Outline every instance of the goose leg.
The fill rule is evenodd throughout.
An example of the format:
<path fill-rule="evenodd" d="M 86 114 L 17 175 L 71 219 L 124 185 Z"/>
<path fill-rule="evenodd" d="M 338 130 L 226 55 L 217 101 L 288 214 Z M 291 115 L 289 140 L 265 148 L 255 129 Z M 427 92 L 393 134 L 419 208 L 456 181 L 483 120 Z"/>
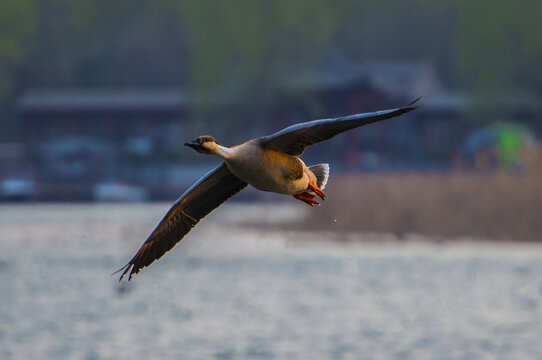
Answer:
<path fill-rule="evenodd" d="M 294 194 L 293 197 L 306 203 L 311 206 L 313 206 L 314 204 L 318 204 L 320 203 L 316 200 L 314 200 L 314 195 L 308 192 L 303 192 L 305 193 Z"/>
<path fill-rule="evenodd" d="M 312 191 L 318 195 L 323 201 L 325 197 L 325 193 L 315 184 L 311 181 L 309 181 L 308 189 Z"/>

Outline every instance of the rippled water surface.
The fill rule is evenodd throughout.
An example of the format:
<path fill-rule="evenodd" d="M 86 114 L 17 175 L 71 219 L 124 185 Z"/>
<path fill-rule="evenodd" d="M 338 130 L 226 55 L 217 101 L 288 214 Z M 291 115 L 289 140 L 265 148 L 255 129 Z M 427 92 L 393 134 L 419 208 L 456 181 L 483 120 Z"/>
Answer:
<path fill-rule="evenodd" d="M 281 222 L 298 216 L 305 207 L 225 206 L 206 219 L 173 251 L 135 277 L 131 284 L 120 283 L 110 275 L 130 258 L 167 208 L 169 204 L 137 205 L 86 205 L 0 206 L 0 359 L 494 359 L 542 359 L 542 246 L 532 244 L 454 243 L 438 244 L 413 240 L 402 242 L 374 238 L 370 235 L 341 235 L 281 230 Z M 253 219 L 264 220 L 266 226 L 246 226 Z"/>

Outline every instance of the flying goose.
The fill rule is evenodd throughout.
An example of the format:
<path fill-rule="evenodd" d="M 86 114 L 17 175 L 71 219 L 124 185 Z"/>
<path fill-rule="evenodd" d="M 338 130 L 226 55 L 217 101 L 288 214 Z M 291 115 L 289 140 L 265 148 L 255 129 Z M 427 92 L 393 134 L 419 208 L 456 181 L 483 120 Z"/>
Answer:
<path fill-rule="evenodd" d="M 324 199 L 325 195 L 323 191 L 329 175 L 329 164 L 323 164 L 307 167 L 299 157 L 308 146 L 327 140 L 345 131 L 379 121 L 395 117 L 415 109 L 419 98 L 405 107 L 328 119 L 316 120 L 293 125 L 271 135 L 253 139 L 239 145 L 229 147 L 220 145 L 212 136 L 204 135 L 184 144 L 200 153 L 219 156 L 224 160 L 220 165 L 199 180 L 180 196 L 130 261 L 116 272 L 123 271 L 119 281 L 129 272 L 128 280 L 142 269 L 161 257 L 172 248 L 203 218 L 231 197 L 239 192 L 249 184 L 260 190 L 291 195 L 311 206 L 319 203 L 315 198 L 315 194 Z"/>

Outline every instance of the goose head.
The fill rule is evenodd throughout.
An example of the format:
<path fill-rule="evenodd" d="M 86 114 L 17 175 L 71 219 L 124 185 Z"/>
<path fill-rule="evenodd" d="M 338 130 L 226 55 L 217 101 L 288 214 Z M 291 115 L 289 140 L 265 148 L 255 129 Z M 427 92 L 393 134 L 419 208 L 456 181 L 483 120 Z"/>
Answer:
<path fill-rule="evenodd" d="M 198 152 L 204 154 L 216 154 L 220 146 L 216 140 L 211 136 L 207 135 L 203 135 L 196 138 L 190 142 L 186 142 L 184 145 L 192 148 Z"/>

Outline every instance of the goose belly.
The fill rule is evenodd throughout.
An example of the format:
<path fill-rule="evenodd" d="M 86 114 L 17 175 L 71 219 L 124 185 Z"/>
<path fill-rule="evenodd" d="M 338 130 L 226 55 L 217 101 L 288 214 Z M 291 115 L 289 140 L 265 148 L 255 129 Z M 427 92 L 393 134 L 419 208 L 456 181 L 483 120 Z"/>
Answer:
<path fill-rule="evenodd" d="M 261 161 L 255 161 L 240 159 L 233 161 L 226 161 L 227 165 L 231 172 L 241 179 L 259 190 L 284 194 L 296 194 L 305 191 L 308 186 L 308 176 L 304 173 L 300 179 L 292 180 L 287 176 L 288 172 L 286 167 L 287 163 L 276 159 L 272 161 L 264 157 Z"/>

